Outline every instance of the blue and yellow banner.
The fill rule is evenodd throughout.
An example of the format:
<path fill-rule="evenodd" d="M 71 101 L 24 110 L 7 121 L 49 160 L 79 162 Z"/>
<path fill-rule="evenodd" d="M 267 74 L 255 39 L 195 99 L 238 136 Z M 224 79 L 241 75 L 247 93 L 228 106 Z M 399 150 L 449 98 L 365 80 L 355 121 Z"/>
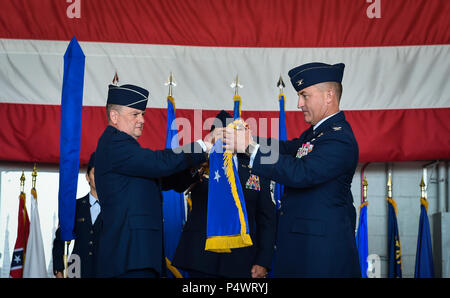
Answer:
<path fill-rule="evenodd" d="M 361 271 L 361 278 L 368 278 L 367 274 L 368 264 L 367 260 L 368 254 L 368 245 L 367 222 L 367 213 L 368 201 L 364 201 L 360 206 L 360 211 L 358 228 L 356 236 L 356 241 L 358 252 Z"/>
<path fill-rule="evenodd" d="M 233 99 L 234 103 L 234 116 L 233 114 L 234 119 L 242 118 L 241 117 L 241 97 L 238 95 L 234 95 Z"/>
<path fill-rule="evenodd" d="M 280 108 L 279 115 L 279 133 L 278 140 L 283 141 L 287 140 L 286 124 L 285 117 L 285 96 L 282 92 L 279 95 L 279 104 Z M 281 199 L 284 192 L 284 185 L 277 183 L 275 183 L 274 192 L 274 197 L 275 203 L 277 210 L 281 207 Z"/>
<path fill-rule="evenodd" d="M 387 198 L 388 204 L 388 278 L 402 278 L 402 269 L 401 248 L 400 239 L 397 220 L 397 209 L 396 202 L 391 198 Z"/>
<path fill-rule="evenodd" d="M 428 201 L 423 197 L 420 199 L 421 203 L 421 207 L 418 238 L 416 256 L 415 273 L 414 278 L 434 278 L 434 266 L 430 230 L 427 212 L 428 208 Z"/>
<path fill-rule="evenodd" d="M 174 277 L 179 278 L 183 277 L 184 273 L 171 265 L 171 260 L 172 260 L 176 250 L 185 220 L 185 213 L 184 194 L 176 192 L 173 189 L 168 191 L 162 191 L 163 199 L 164 232 L 164 249 L 165 251 L 167 268 L 169 269 L 168 273 L 169 277 Z M 175 148 L 179 146 L 179 142 L 175 114 L 175 104 L 173 96 L 168 96 L 167 101 L 168 105 L 167 110 L 167 124 L 166 145 L 166 149 Z"/>
<path fill-rule="evenodd" d="M 249 232 L 246 208 L 242 189 L 236 169 L 233 163 L 233 156 L 231 152 L 225 151 L 224 153 L 222 140 L 218 140 L 211 150 L 209 158 L 209 180 L 208 199 L 207 222 L 207 238 L 204 250 L 223 253 L 232 251 L 230 249 L 249 246 L 253 245 Z"/>

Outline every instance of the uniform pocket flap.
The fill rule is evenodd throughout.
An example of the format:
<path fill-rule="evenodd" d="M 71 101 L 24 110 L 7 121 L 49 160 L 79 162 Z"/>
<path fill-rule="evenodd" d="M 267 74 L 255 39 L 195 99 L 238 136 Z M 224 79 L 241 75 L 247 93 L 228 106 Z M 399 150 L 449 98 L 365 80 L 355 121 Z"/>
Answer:
<path fill-rule="evenodd" d="M 129 217 L 129 223 L 130 229 L 145 229 L 160 230 L 161 228 L 161 223 L 156 222 L 159 221 L 153 217 L 155 216 L 147 215 L 134 215 Z"/>
<path fill-rule="evenodd" d="M 324 223 L 322 220 L 314 219 L 296 218 L 294 222 L 291 227 L 291 232 L 296 233 L 314 235 L 323 236 L 325 233 L 325 228 Z"/>

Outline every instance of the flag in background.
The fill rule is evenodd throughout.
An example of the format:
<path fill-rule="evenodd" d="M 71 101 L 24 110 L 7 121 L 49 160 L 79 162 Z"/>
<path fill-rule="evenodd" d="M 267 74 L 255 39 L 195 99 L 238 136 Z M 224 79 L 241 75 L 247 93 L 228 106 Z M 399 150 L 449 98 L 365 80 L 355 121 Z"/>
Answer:
<path fill-rule="evenodd" d="M 368 254 L 368 244 L 367 221 L 367 213 L 368 201 L 364 201 L 360 206 L 359 219 L 358 229 L 356 235 L 356 242 L 358 251 L 360 267 L 361 267 L 361 278 L 368 278 L 367 274 L 368 264 L 367 260 Z"/>
<path fill-rule="evenodd" d="M 241 118 L 241 98 L 239 94 L 238 95 L 239 88 L 240 88 L 244 87 L 240 84 L 238 76 L 236 76 L 235 80 L 231 85 L 232 89 L 233 87 L 235 91 L 235 93 L 233 97 L 234 104 L 233 113 L 233 117 L 235 120 L 239 118 Z"/>
<path fill-rule="evenodd" d="M 85 56 L 75 37 L 73 37 L 68 46 L 64 56 L 64 70 L 61 101 L 61 120 L 60 143 L 60 174 L 59 178 L 58 207 L 59 225 L 61 229 L 61 240 L 68 241 L 75 238 L 73 232 L 75 219 L 76 197 L 79 168 L 80 154 L 81 127 L 83 96 L 84 75 L 85 65 Z"/>
<path fill-rule="evenodd" d="M 285 113 L 285 96 L 281 91 L 278 97 L 279 101 L 279 125 L 278 140 L 283 141 L 287 140 L 286 124 Z M 276 210 L 279 210 L 281 206 L 281 199 L 284 192 L 284 185 L 272 181 L 270 185 L 273 185 L 273 199 L 275 204 Z M 273 267 L 276 255 L 276 250 L 273 256 L 272 265 L 272 269 Z M 273 270 L 268 272 L 268 275 L 271 279 L 273 276 Z M 282 82 L 281 75 L 279 83 L 284 89 L 284 82 Z M 277 213 L 276 212 L 278 218 L 278 211 Z"/>
<path fill-rule="evenodd" d="M 279 95 L 279 105 L 280 109 L 279 114 L 279 133 L 278 140 L 283 141 L 287 140 L 286 124 L 285 115 L 285 96 L 282 92 Z M 281 199 L 284 192 L 284 185 L 277 183 L 275 183 L 274 192 L 274 197 L 275 203 L 277 210 L 281 207 Z"/>
<path fill-rule="evenodd" d="M 4 244 L 3 259 L 2 269 L 0 272 L 0 278 L 6 278 L 10 276 L 9 271 L 10 263 L 11 257 L 10 259 L 9 239 L 9 215 L 8 213 L 6 223 Z"/>
<path fill-rule="evenodd" d="M 19 197 L 20 203 L 19 201 L 18 223 L 17 236 L 10 268 L 10 278 L 23 278 L 23 269 L 24 259 L 26 255 L 26 250 L 29 233 L 30 226 L 30 222 L 28 216 L 26 208 L 26 196 L 24 192 L 21 192 Z"/>
<path fill-rule="evenodd" d="M 396 203 L 393 199 L 388 197 L 387 199 L 388 203 L 388 278 L 402 277 L 402 272 L 401 247 L 398 227 L 397 218 L 397 208 Z"/>
<path fill-rule="evenodd" d="M 356 235 L 356 243 L 358 251 L 359 261 L 360 266 L 361 270 L 361 278 L 368 278 L 367 272 L 368 268 L 368 242 L 367 219 L 367 210 L 368 206 L 367 195 L 367 188 L 368 184 L 365 176 L 363 176 L 364 170 L 368 163 L 366 163 L 361 170 L 361 204 L 359 208 L 359 218 L 358 229 Z"/>
<path fill-rule="evenodd" d="M 23 274 L 23 278 L 47 278 L 47 270 L 46 266 L 44 249 L 42 237 L 40 221 L 38 209 L 37 196 L 36 188 L 32 188 L 31 193 L 31 216 L 30 230 L 27 244 L 26 253 L 26 257 L 24 265 Z"/>
<path fill-rule="evenodd" d="M 207 223 L 207 237 L 205 250 L 217 252 L 231 252 L 231 248 L 238 248 L 253 245 L 252 241 L 250 237 L 245 202 L 240 182 L 233 161 L 232 152 L 223 152 L 222 145 L 222 140 L 218 140 L 211 150 L 209 158 L 209 177 Z"/>
<path fill-rule="evenodd" d="M 9 79 L 0 79 L 0 160 L 57 163 L 59 159 L 59 134 L 46 132 L 59 130 L 61 83 L 61 56 L 67 48 L 66 41 L 76 35 L 87 58 L 84 89 L 81 161 L 86 163 L 105 127 L 105 100 L 111 75 L 118 69 L 123 79 L 151 89 L 154 98 L 166 99 L 167 93 L 158 83 L 164 71 L 174 70 L 182 83 L 176 91 L 183 95 L 183 104 L 177 103 L 177 117 L 187 118 L 192 124 L 197 116 L 196 110 L 202 108 L 202 122 L 224 108 L 222 96 L 229 93 L 228 79 L 236 72 L 248 82 L 241 95 L 247 99 L 242 107 L 245 118 L 254 118 L 257 122 L 278 117 L 279 112 L 273 97 L 273 83 L 280 73 L 285 74 L 298 64 L 314 61 L 330 63 L 345 62 L 344 89 L 341 105 L 359 143 L 360 162 L 449 159 L 450 155 L 449 137 L 438 137 L 429 131 L 448 132 L 450 109 L 448 96 L 450 92 L 448 59 L 450 52 L 449 23 L 450 0 L 400 0 L 383 2 L 381 19 L 369 19 L 366 13 L 372 4 L 362 1 L 349 0 L 283 1 L 283 5 L 274 5 L 275 1 L 246 0 L 177 1 L 168 14 L 168 0 L 141 1 L 137 0 L 82 1 L 81 18 L 67 18 L 68 1 L 54 0 L 27 1 L 26 9 L 13 0 L 2 0 L 0 12 L 0 77 Z M 163 99 L 152 102 L 140 141 L 141 146 L 156 150 L 164 147 L 165 135 L 166 103 Z M 296 105 L 286 103 L 288 139 L 296 138 L 298 132 L 308 128 Z M 296 98 L 295 88 L 289 87 L 284 92 L 288 98 Z M 276 121 L 268 121 L 267 137 L 273 137 L 271 127 Z M 291 28 L 307 28 L 300 34 L 293 34 Z M 386 142 L 386 131 L 395 126 L 396 130 L 390 130 L 390 140 Z M 417 146 L 417 139 L 421 139 L 428 146 Z M 358 100 L 361 98 L 377 98 L 377 100 Z M 34 130 L 37 122 L 41 129 Z"/>
<path fill-rule="evenodd" d="M 241 117 L 241 98 L 240 96 L 236 94 L 233 98 L 234 103 L 234 107 L 233 109 L 234 113 L 233 115 L 234 119 L 237 119 Z"/>
<path fill-rule="evenodd" d="M 175 253 L 185 220 L 185 209 L 184 194 L 176 192 L 173 189 L 168 191 L 162 191 L 163 197 L 164 234 L 164 247 L 167 266 L 169 270 L 169 277 L 175 277 L 179 278 L 184 277 L 186 273 L 179 270 L 170 264 Z M 175 114 L 175 104 L 173 96 L 168 96 L 167 99 L 168 106 L 167 107 L 167 124 L 166 149 L 179 147 L 179 142 Z"/>
<path fill-rule="evenodd" d="M 420 212 L 419 228 L 417 246 L 416 256 L 415 273 L 414 278 L 434 278 L 434 268 L 431 239 L 429 223 L 427 212 L 428 210 L 428 203 L 425 197 L 424 192 L 424 186 L 423 177 L 421 183 L 422 191 L 422 195 L 420 199 L 421 206 L 420 207 L 421 211 Z"/>

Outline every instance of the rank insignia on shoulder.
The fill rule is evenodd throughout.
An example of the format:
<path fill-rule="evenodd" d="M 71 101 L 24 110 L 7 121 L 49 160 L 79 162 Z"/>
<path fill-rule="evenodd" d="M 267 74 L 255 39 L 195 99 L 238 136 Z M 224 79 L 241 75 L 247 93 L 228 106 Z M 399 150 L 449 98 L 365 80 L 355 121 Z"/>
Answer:
<path fill-rule="evenodd" d="M 338 131 L 342 129 L 342 127 L 338 126 L 340 127 L 333 127 L 334 132 L 335 131 Z"/>
<path fill-rule="evenodd" d="M 309 142 L 306 142 L 308 143 L 302 145 L 302 147 L 298 149 L 296 156 L 296 158 L 301 158 L 306 155 L 313 150 L 314 145 Z"/>
<path fill-rule="evenodd" d="M 246 189 L 257 190 L 255 191 L 260 191 L 260 181 L 259 176 L 252 174 L 251 174 L 245 185 L 246 187 Z"/>

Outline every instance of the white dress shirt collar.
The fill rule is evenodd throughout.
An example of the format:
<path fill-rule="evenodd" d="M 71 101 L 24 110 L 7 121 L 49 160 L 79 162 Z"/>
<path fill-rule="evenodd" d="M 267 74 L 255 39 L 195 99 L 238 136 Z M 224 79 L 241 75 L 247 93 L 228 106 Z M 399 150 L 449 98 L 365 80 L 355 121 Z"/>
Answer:
<path fill-rule="evenodd" d="M 321 120 L 315 125 L 314 124 L 313 130 L 315 130 L 325 121 L 335 115 L 339 113 L 338 111 L 337 113 L 335 113 L 331 115 L 326 117 Z"/>

